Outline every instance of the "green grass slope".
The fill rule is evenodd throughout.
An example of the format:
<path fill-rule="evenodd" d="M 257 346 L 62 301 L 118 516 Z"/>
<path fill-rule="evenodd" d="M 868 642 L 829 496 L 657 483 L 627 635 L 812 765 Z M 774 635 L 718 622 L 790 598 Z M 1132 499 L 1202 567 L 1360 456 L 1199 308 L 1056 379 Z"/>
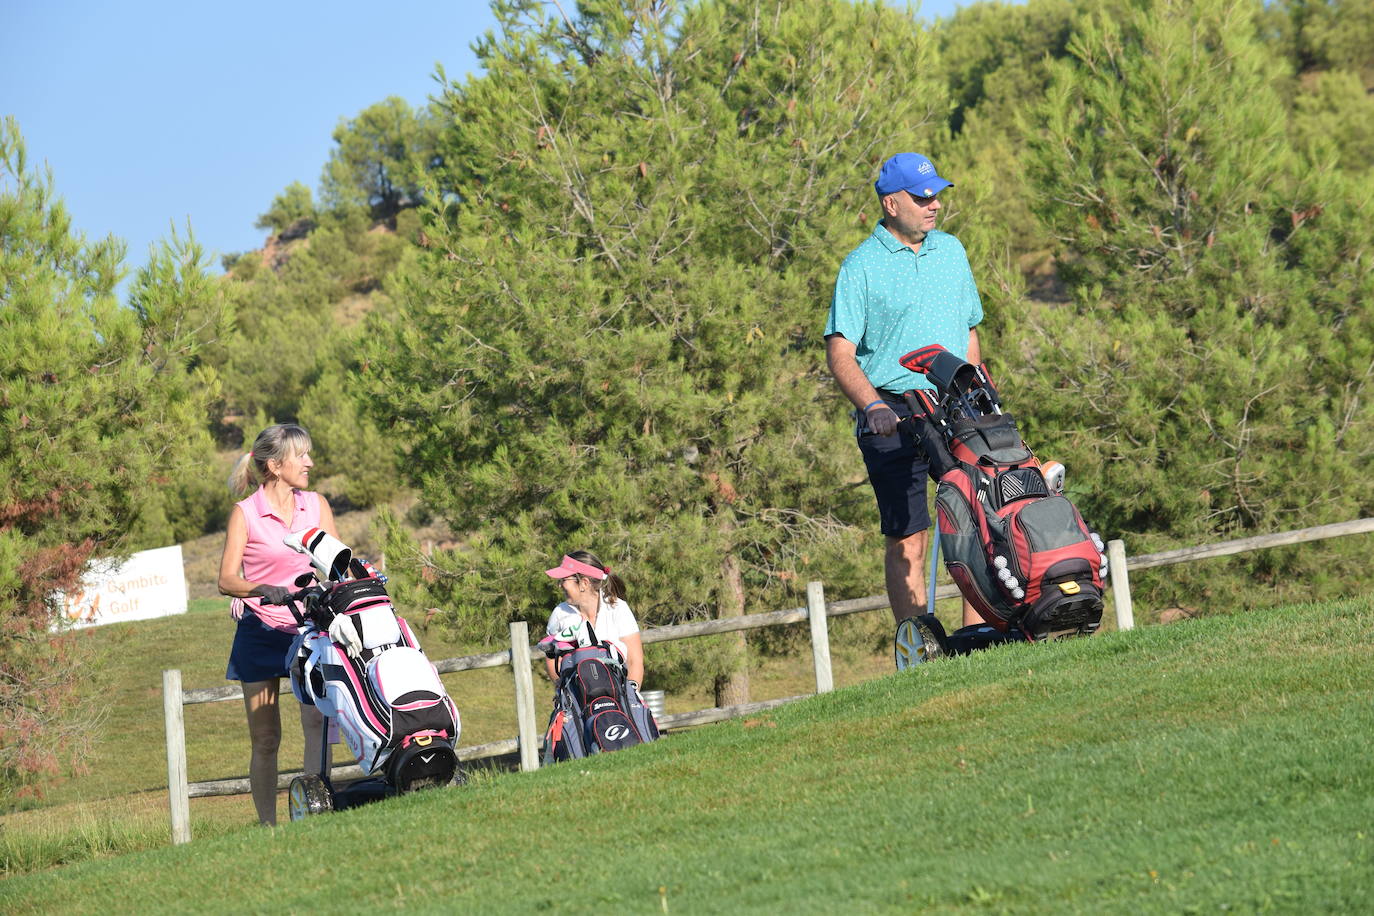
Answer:
<path fill-rule="evenodd" d="M 1118 911 L 1185 912 L 1194 910 L 1367 911 L 1374 909 L 1374 776 L 1369 761 L 1374 691 L 1367 661 L 1374 641 L 1374 603 L 1367 599 L 1212 618 L 1059 644 L 1012 647 L 922 666 L 743 721 L 703 729 L 615 755 L 478 781 L 467 788 L 422 794 L 269 830 L 249 828 L 189 844 L 19 877 L 0 883 L 0 912 L 66 912 L 421 911 L 702 912 Z"/>

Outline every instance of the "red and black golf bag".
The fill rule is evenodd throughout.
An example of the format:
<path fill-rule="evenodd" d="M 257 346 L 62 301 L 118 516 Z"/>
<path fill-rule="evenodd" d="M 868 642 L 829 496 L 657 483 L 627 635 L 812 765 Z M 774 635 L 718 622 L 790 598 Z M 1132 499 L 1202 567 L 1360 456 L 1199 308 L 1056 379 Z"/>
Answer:
<path fill-rule="evenodd" d="M 934 396 L 922 389 L 906 393 L 937 489 L 936 498 L 940 543 L 949 573 L 971 605 L 999 632 L 1018 627 L 1030 640 L 1093 633 L 1100 625 L 1107 562 L 1100 538 L 1087 527 L 1071 501 L 1048 485 L 1039 462 L 1022 440 L 1013 416 L 1002 411 L 1000 399 L 985 370 L 958 358 L 941 346 L 933 345 L 906 354 L 899 362 L 909 370 L 924 374 L 937 390 Z"/>

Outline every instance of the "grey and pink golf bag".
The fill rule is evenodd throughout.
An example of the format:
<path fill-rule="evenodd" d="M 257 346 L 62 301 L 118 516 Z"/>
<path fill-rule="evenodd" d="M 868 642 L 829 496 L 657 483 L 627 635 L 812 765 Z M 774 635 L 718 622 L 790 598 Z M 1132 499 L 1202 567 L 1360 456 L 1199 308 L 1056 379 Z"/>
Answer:
<path fill-rule="evenodd" d="M 618 650 L 608 642 L 598 642 L 589 624 L 581 628 L 586 635 L 572 643 L 551 635 L 540 641 L 538 648 L 555 661 L 558 677 L 553 710 L 545 736 L 544 764 L 583 757 L 593 754 L 614 751 L 655 740 L 659 737 L 659 729 L 653 715 L 634 684 L 627 679 L 624 663 Z"/>

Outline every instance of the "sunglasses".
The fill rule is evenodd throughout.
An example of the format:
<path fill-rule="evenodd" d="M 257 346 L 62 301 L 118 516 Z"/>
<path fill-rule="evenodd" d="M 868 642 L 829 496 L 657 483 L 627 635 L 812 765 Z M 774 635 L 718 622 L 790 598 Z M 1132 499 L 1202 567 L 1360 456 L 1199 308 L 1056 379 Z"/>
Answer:
<path fill-rule="evenodd" d="M 932 201 L 936 200 L 936 196 L 926 197 L 919 196 L 909 191 L 905 191 L 915 204 L 920 207 L 928 207 Z"/>

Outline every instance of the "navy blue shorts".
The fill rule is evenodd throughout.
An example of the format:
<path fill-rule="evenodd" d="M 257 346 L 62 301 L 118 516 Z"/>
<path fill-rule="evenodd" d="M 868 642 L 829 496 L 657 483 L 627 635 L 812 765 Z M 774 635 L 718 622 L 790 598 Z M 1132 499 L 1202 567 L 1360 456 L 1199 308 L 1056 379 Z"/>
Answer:
<path fill-rule="evenodd" d="M 297 633 L 279 631 L 267 626 L 249 610 L 245 610 L 237 625 L 226 672 L 226 679 L 247 682 L 265 681 L 287 676 L 286 658 L 296 639 Z"/>
<path fill-rule="evenodd" d="M 929 528 L 931 522 L 927 502 L 928 463 L 912 423 L 902 422 L 893 434 L 881 437 L 871 432 L 861 423 L 858 429 L 858 442 L 876 498 L 880 516 L 880 527 L 883 534 L 892 537 L 902 538 Z M 910 408 L 901 397 L 880 392 L 885 402 L 902 418 L 911 416 Z"/>

